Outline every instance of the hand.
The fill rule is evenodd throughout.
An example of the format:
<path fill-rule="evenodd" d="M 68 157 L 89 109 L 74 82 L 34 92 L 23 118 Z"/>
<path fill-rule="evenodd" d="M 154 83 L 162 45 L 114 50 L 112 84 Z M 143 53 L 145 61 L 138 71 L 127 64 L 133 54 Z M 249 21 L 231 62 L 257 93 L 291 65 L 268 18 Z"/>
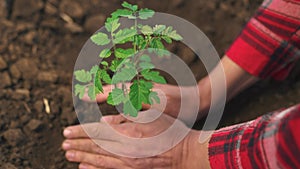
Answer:
<path fill-rule="evenodd" d="M 163 132 L 176 121 L 168 115 L 161 115 L 159 118 L 152 122 L 147 124 L 141 124 L 128 121 L 120 115 L 116 116 L 107 116 L 99 123 L 88 124 L 81 126 L 74 126 L 66 128 L 64 132 L 65 137 L 67 138 L 63 144 L 63 149 L 67 151 L 66 156 L 69 161 L 80 163 L 79 169 L 90 168 L 94 169 L 101 168 L 126 169 L 164 168 L 179 169 L 183 169 L 187 168 L 191 169 L 196 168 L 209 168 L 207 147 L 207 143 L 202 145 L 198 143 L 199 131 L 190 131 L 188 135 L 181 142 L 171 149 L 161 154 L 157 154 L 154 156 L 143 158 L 135 158 L 123 157 L 109 152 L 100 147 L 111 148 L 123 155 L 134 156 L 145 155 L 145 151 L 149 153 L 150 151 L 154 152 L 162 147 L 157 141 L 155 146 L 147 147 L 148 146 L 141 147 L 135 143 L 129 142 L 125 139 L 121 139 L 106 131 L 108 129 L 105 123 L 108 122 L 113 129 L 127 136 L 137 138 L 153 137 Z M 172 144 L 174 138 L 169 137 L 167 142 L 162 143 L 164 144 Z M 90 138 L 85 131 L 90 131 L 94 131 L 90 134 L 91 138 Z"/>
<path fill-rule="evenodd" d="M 160 84 L 154 83 L 154 87 L 153 90 L 158 93 L 159 98 L 161 103 L 152 105 L 144 104 L 142 106 L 144 110 L 147 110 L 151 108 L 156 109 L 165 113 L 175 118 L 177 118 L 179 113 L 180 113 L 180 109 L 185 111 L 184 112 L 184 117 L 182 114 L 180 117 L 181 120 L 187 123 L 194 123 L 195 119 L 198 117 L 194 115 L 198 113 L 199 109 L 198 103 L 200 102 L 199 99 L 198 90 L 197 86 L 194 87 L 178 86 L 166 84 Z M 107 98 L 110 91 L 112 90 L 113 86 L 111 85 L 105 85 L 107 86 L 103 86 L 103 93 L 97 95 L 96 100 L 96 101 L 100 103 L 106 101 Z M 90 100 L 87 94 L 86 94 L 83 99 L 85 101 L 90 101 Z M 126 84 L 128 89 L 130 84 Z M 204 113 L 201 117 L 205 115 Z"/>

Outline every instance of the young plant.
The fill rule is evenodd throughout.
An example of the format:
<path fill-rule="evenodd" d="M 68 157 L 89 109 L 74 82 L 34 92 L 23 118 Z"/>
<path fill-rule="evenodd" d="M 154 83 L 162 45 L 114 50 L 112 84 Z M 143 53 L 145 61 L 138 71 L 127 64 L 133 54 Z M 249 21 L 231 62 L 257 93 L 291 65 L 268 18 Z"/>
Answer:
<path fill-rule="evenodd" d="M 83 70 L 77 70 L 74 72 L 75 78 L 79 83 L 75 85 L 75 94 L 82 98 L 87 90 L 91 100 L 95 100 L 96 95 L 103 92 L 102 84 L 111 84 L 115 86 L 109 94 L 107 99 L 107 103 L 115 106 L 122 105 L 123 113 L 135 117 L 138 115 L 138 111 L 142 109 L 142 104 L 148 104 L 161 103 L 157 93 L 153 91 L 153 83 L 159 83 L 164 84 L 166 81 L 155 68 L 149 55 L 145 54 L 145 51 L 156 54 L 160 57 L 162 57 L 169 54 L 164 45 L 163 40 L 170 45 L 174 39 L 174 41 L 179 41 L 183 39 L 171 26 L 161 25 L 156 25 L 153 27 L 146 25 L 138 24 L 138 21 L 142 20 L 146 20 L 152 17 L 155 13 L 154 11 L 146 8 L 142 9 L 138 9 L 138 6 L 123 2 L 122 5 L 124 9 L 119 9 L 112 13 L 110 17 L 106 19 L 105 26 L 106 29 L 109 34 L 101 32 L 96 33 L 90 38 L 93 43 L 99 46 L 105 46 L 111 43 L 114 47 L 104 49 L 99 53 L 99 57 L 102 58 L 102 62 L 98 65 L 93 66 L 89 71 Z M 121 29 L 122 24 L 118 21 L 122 17 L 124 17 L 134 21 L 134 24 L 130 27 Z M 130 82 L 130 88 L 127 88 L 126 83 Z M 113 59 L 107 62 L 108 58 L 112 58 Z M 115 74 L 112 76 L 109 74 Z"/>

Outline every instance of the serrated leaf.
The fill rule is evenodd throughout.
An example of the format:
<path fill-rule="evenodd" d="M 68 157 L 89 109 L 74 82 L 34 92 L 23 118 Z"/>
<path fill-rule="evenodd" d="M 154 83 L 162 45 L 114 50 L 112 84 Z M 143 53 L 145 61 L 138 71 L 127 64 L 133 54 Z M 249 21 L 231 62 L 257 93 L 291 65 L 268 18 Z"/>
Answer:
<path fill-rule="evenodd" d="M 124 60 L 113 60 L 110 67 L 109 67 L 112 72 L 116 72 L 116 71 L 119 66 L 123 61 Z"/>
<path fill-rule="evenodd" d="M 130 29 L 126 28 L 125 29 L 119 30 L 115 35 L 114 43 L 117 44 L 123 44 L 132 40 L 133 40 L 133 38 L 137 33 L 138 32 L 134 29 Z"/>
<path fill-rule="evenodd" d="M 96 95 L 100 93 L 99 89 L 98 91 L 97 88 L 93 85 L 92 85 L 88 87 L 88 96 L 89 96 L 91 100 L 96 100 Z"/>
<path fill-rule="evenodd" d="M 141 9 L 139 12 L 139 17 L 138 15 L 139 18 L 144 20 L 149 18 L 154 17 L 152 16 L 156 13 L 154 11 L 146 8 L 145 9 Z"/>
<path fill-rule="evenodd" d="M 128 114 L 132 117 L 137 117 L 138 113 L 138 112 L 135 108 L 131 103 L 130 101 L 126 101 L 123 106 L 123 111 L 125 115 L 129 115 Z"/>
<path fill-rule="evenodd" d="M 149 62 L 140 62 L 139 64 L 139 68 L 141 68 L 143 70 L 148 69 L 152 69 L 156 67 L 151 63 Z"/>
<path fill-rule="evenodd" d="M 138 35 L 134 37 L 136 38 L 135 39 L 134 44 L 137 45 L 140 50 L 145 49 L 147 45 L 147 43 L 143 36 L 142 35 Z"/>
<path fill-rule="evenodd" d="M 90 74 L 95 75 L 99 68 L 99 67 L 100 66 L 97 65 L 93 66 L 90 70 Z"/>
<path fill-rule="evenodd" d="M 98 69 L 95 76 L 94 80 L 94 84 L 97 90 L 98 90 L 103 93 L 103 88 L 101 80 L 101 76 L 102 70 L 100 69 Z"/>
<path fill-rule="evenodd" d="M 128 67 L 120 69 L 120 71 L 116 72 L 112 79 L 112 84 L 116 84 L 120 82 L 131 81 L 137 74 L 137 69 L 136 71 L 135 67 Z"/>
<path fill-rule="evenodd" d="M 107 61 L 103 61 L 102 60 L 101 65 L 106 66 L 108 66 L 108 62 Z"/>
<path fill-rule="evenodd" d="M 123 59 L 133 55 L 134 53 L 134 49 L 128 48 L 130 49 L 127 49 L 117 48 L 115 52 L 115 56 L 118 58 L 119 58 Z"/>
<path fill-rule="evenodd" d="M 78 70 L 74 72 L 75 78 L 77 80 L 80 82 L 86 83 L 91 81 L 92 80 L 92 76 L 91 73 L 82 69 L 83 70 Z"/>
<path fill-rule="evenodd" d="M 166 26 L 164 25 L 155 25 L 153 29 L 153 33 L 155 34 L 159 34 L 163 32 L 166 28 Z"/>
<path fill-rule="evenodd" d="M 130 4 L 128 2 L 124 1 L 122 4 L 123 7 L 126 8 L 131 9 L 129 10 L 135 11 L 139 8 L 137 7 L 139 6 Z"/>
<path fill-rule="evenodd" d="M 181 35 L 179 35 L 175 30 L 171 32 L 172 33 L 167 34 L 167 36 L 177 41 L 179 41 L 183 39 Z"/>
<path fill-rule="evenodd" d="M 152 81 L 157 83 L 166 84 L 166 81 L 164 77 L 160 75 L 158 71 L 155 71 L 145 70 L 141 72 L 141 75 L 147 80 Z"/>
<path fill-rule="evenodd" d="M 158 93 L 156 92 L 152 92 L 154 91 L 150 92 L 149 97 L 149 101 L 151 105 L 153 105 L 155 101 L 157 104 L 160 104 L 160 98 L 158 97 Z"/>
<path fill-rule="evenodd" d="M 147 35 L 152 35 L 153 34 L 153 30 L 150 26 L 146 25 L 142 27 L 141 30 L 142 34 Z"/>
<path fill-rule="evenodd" d="M 117 9 L 116 11 L 111 14 L 113 18 L 116 18 L 121 16 L 124 17 L 128 17 L 132 16 L 133 12 L 129 10 L 125 9 Z"/>
<path fill-rule="evenodd" d="M 140 58 L 141 61 L 147 62 L 151 62 L 151 60 L 150 56 L 149 56 L 145 54 L 143 54 Z"/>
<path fill-rule="evenodd" d="M 105 23 L 105 27 L 108 32 L 114 32 L 116 30 L 120 27 L 119 19 L 117 18 L 116 18 L 110 17 L 112 18 L 107 18 L 106 22 Z"/>
<path fill-rule="evenodd" d="M 110 39 L 109 39 L 107 34 L 100 32 L 97 33 L 93 35 L 92 36 L 91 38 L 92 42 L 96 44 L 97 45 L 102 45 L 100 46 L 105 45 L 106 45 L 110 43 Z"/>
<path fill-rule="evenodd" d="M 111 78 L 109 74 L 105 71 L 103 70 L 101 73 L 101 78 L 105 83 L 110 84 L 111 84 L 112 79 Z"/>
<path fill-rule="evenodd" d="M 75 95 L 78 95 L 79 98 L 82 99 L 85 93 L 85 86 L 78 84 L 76 84 L 75 87 Z"/>
<path fill-rule="evenodd" d="M 156 49 L 165 49 L 164 45 L 163 44 L 160 39 L 156 38 L 152 39 L 152 41 L 150 43 L 150 47 Z"/>
<path fill-rule="evenodd" d="M 168 54 L 168 52 L 165 48 L 162 42 L 161 43 L 161 39 L 157 38 L 154 38 L 150 43 L 150 47 L 152 48 L 149 48 L 149 51 L 152 52 L 154 51 L 155 52 L 160 56 L 164 56 L 164 55 Z"/>
<path fill-rule="evenodd" d="M 110 57 L 112 53 L 111 53 L 110 49 L 106 48 L 107 49 L 104 49 L 100 52 L 99 57 L 102 58 L 106 58 Z"/>
<path fill-rule="evenodd" d="M 126 101 L 126 98 L 122 89 L 116 88 L 112 90 L 109 94 L 107 99 L 107 103 L 114 106 L 118 105 L 124 101 Z"/>
<path fill-rule="evenodd" d="M 168 26 L 162 33 L 162 35 L 166 35 L 171 32 L 173 31 L 173 27 L 172 26 Z"/>
<path fill-rule="evenodd" d="M 170 37 L 166 36 L 162 36 L 162 40 L 163 38 L 167 43 L 171 44 L 172 43 L 172 39 Z"/>
<path fill-rule="evenodd" d="M 152 88 L 153 87 L 148 85 L 150 84 L 142 80 L 136 81 L 138 80 L 134 80 L 131 86 L 130 85 L 130 90 L 129 97 L 132 104 L 134 108 L 138 111 L 142 109 L 142 103 L 149 104 L 149 96 L 151 88 Z M 152 87 L 150 88 L 148 87 Z"/>

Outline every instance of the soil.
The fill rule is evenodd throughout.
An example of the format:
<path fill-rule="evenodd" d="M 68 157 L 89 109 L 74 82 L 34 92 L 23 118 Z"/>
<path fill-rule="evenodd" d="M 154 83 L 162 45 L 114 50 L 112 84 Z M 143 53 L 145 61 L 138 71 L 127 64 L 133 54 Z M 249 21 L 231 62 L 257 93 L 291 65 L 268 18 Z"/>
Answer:
<path fill-rule="evenodd" d="M 72 169 L 78 166 L 65 160 L 64 153 L 60 147 L 63 138 L 61 133 L 64 127 L 78 123 L 77 118 L 74 112 L 71 88 L 73 67 L 80 49 L 93 32 L 103 25 L 104 19 L 113 11 L 120 6 L 121 1 L 117 0 L 104 1 L 94 0 L 1 0 L 0 4 L 0 120 L 0 169 Z M 151 8 L 157 11 L 173 14 L 186 19 L 200 28 L 210 39 L 221 56 L 224 53 L 246 22 L 255 11 L 262 0 L 213 0 L 207 1 L 191 0 L 187 1 L 181 0 L 157 0 L 145 1 L 139 0 L 137 1 L 130 1 L 138 4 L 143 7 Z M 236 99 L 232 100 L 228 105 L 220 126 L 232 124 L 252 119 L 266 112 L 295 104 L 300 102 L 300 71 L 298 63 L 289 78 L 283 82 L 277 82 L 269 80 L 261 82 L 239 95 Z M 195 74 L 198 80 L 205 75 L 201 62 L 197 60 L 192 52 L 181 46 L 176 46 L 176 51 L 191 68 Z M 112 108 L 106 105 L 101 105 L 102 112 L 113 113 Z M 46 110 L 45 105 L 49 105 L 50 111 Z"/>

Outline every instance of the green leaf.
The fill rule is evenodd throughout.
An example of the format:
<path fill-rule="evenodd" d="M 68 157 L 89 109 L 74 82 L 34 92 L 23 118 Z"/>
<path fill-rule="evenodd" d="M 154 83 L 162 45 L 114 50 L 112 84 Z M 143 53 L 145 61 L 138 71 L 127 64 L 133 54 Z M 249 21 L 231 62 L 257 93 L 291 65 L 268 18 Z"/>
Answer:
<path fill-rule="evenodd" d="M 75 87 L 75 95 L 78 95 L 80 99 L 82 99 L 85 93 L 85 86 L 78 84 L 76 84 Z"/>
<path fill-rule="evenodd" d="M 107 61 L 103 61 L 102 60 L 101 65 L 106 66 L 108 66 L 108 62 Z"/>
<path fill-rule="evenodd" d="M 130 81 L 137 75 L 137 71 L 135 67 L 127 67 L 120 69 L 120 71 L 116 72 L 112 79 L 112 84 L 116 84 L 120 82 Z"/>
<path fill-rule="evenodd" d="M 147 62 L 151 62 L 151 60 L 150 56 L 149 56 L 145 54 L 143 54 L 140 58 L 141 61 Z"/>
<path fill-rule="evenodd" d="M 167 43 L 171 44 L 172 43 L 172 39 L 170 37 L 166 36 L 162 36 L 162 40 L 163 38 Z"/>
<path fill-rule="evenodd" d="M 129 115 L 128 114 L 133 117 L 137 117 L 138 113 L 138 112 L 135 108 L 131 103 L 130 101 L 126 101 L 123 106 L 123 111 L 125 115 Z"/>
<path fill-rule="evenodd" d="M 102 45 L 100 46 L 105 45 L 106 45 L 110 43 L 110 39 L 109 39 L 107 34 L 100 32 L 99 32 L 95 34 L 91 37 L 92 42 L 96 44 L 97 45 Z"/>
<path fill-rule="evenodd" d="M 75 78 L 77 80 L 80 82 L 86 83 L 91 81 L 92 79 L 91 73 L 82 69 L 83 70 L 78 70 L 74 72 Z"/>
<path fill-rule="evenodd" d="M 92 67 L 90 71 L 91 76 L 92 75 L 95 75 L 99 68 L 99 67 L 100 66 L 96 65 Z"/>
<path fill-rule="evenodd" d="M 153 30 L 150 26 L 146 25 L 142 27 L 141 30 L 142 34 L 147 35 L 152 35 L 153 34 Z"/>
<path fill-rule="evenodd" d="M 101 78 L 105 83 L 110 84 L 111 84 L 112 79 L 111 78 L 109 74 L 105 71 L 103 70 L 101 73 Z"/>
<path fill-rule="evenodd" d="M 110 57 L 112 53 L 111 53 L 110 49 L 106 48 L 107 49 L 104 49 L 100 52 L 99 57 L 102 58 L 106 58 Z"/>
<path fill-rule="evenodd" d="M 177 41 L 179 41 L 183 39 L 182 36 L 177 33 L 176 30 L 172 31 L 171 33 L 167 34 L 167 36 Z"/>
<path fill-rule="evenodd" d="M 141 62 L 140 61 L 139 66 L 142 70 L 148 69 L 152 69 L 156 67 L 151 63 L 149 62 Z"/>
<path fill-rule="evenodd" d="M 159 34 L 163 32 L 166 28 L 166 26 L 164 25 L 155 25 L 155 27 L 153 29 L 154 34 Z"/>
<path fill-rule="evenodd" d="M 96 95 L 100 93 L 99 89 L 98 91 L 97 88 L 93 85 L 92 85 L 88 87 L 88 96 L 89 96 L 91 100 L 96 100 Z"/>
<path fill-rule="evenodd" d="M 123 7 L 126 8 L 131 9 L 129 10 L 135 11 L 139 8 L 137 7 L 139 6 L 130 4 L 128 2 L 124 1 L 122 4 Z"/>
<path fill-rule="evenodd" d="M 127 28 L 120 30 L 116 33 L 114 41 L 115 44 L 123 44 L 132 40 L 133 38 L 137 33 L 138 32 L 134 29 L 130 29 Z"/>
<path fill-rule="evenodd" d="M 160 38 L 154 38 L 150 43 L 150 47 L 152 48 L 149 48 L 149 51 L 152 52 L 152 51 L 156 52 L 159 56 L 163 56 L 167 54 L 169 54 L 169 53 L 165 48 L 163 44 L 164 43 L 162 43 Z"/>
<path fill-rule="evenodd" d="M 153 41 L 150 42 L 150 47 L 157 49 L 165 49 L 164 45 L 163 44 L 159 38 L 155 38 L 151 40 Z"/>
<path fill-rule="evenodd" d="M 113 18 L 116 18 L 121 16 L 124 17 L 128 17 L 132 16 L 133 12 L 129 10 L 125 9 L 117 9 L 116 11 L 111 14 Z"/>
<path fill-rule="evenodd" d="M 119 28 L 120 26 L 119 20 L 120 19 L 116 18 L 110 17 L 112 18 L 107 18 L 106 22 L 105 23 L 106 30 L 109 32 L 113 32 Z"/>
<path fill-rule="evenodd" d="M 102 84 L 101 79 L 102 70 L 99 68 L 96 73 L 94 80 L 94 84 L 97 90 L 98 90 L 103 93 L 103 88 Z"/>
<path fill-rule="evenodd" d="M 147 42 L 142 35 L 139 35 L 135 36 L 135 39 L 134 44 L 137 45 L 140 50 L 145 49 L 147 45 Z"/>
<path fill-rule="evenodd" d="M 111 91 L 113 92 L 110 92 L 108 97 L 107 99 L 107 103 L 114 106 L 118 105 L 124 101 L 126 100 L 126 98 L 122 89 L 116 88 Z"/>
<path fill-rule="evenodd" d="M 160 104 L 160 98 L 158 97 L 158 93 L 156 92 L 152 92 L 154 91 L 150 92 L 149 97 L 149 101 L 151 105 L 153 105 L 155 101 L 157 104 Z"/>
<path fill-rule="evenodd" d="M 123 58 L 121 59 L 126 58 L 130 56 L 134 55 L 134 49 L 128 48 L 130 49 L 127 49 L 117 48 L 115 52 L 115 56 L 118 58 Z"/>
<path fill-rule="evenodd" d="M 142 103 L 149 104 L 149 96 L 152 86 L 153 88 L 152 84 L 150 86 L 149 83 L 144 81 L 145 80 L 138 80 L 140 81 L 134 80 L 132 85 L 130 86 L 130 90 L 129 97 L 132 104 L 134 108 L 138 111 L 142 109 Z"/>
<path fill-rule="evenodd" d="M 145 9 L 141 9 L 139 12 L 139 17 L 138 15 L 139 18 L 144 20 L 149 18 L 154 17 L 152 16 L 156 13 L 154 11 L 146 8 Z"/>
<path fill-rule="evenodd" d="M 121 63 L 124 61 L 122 60 L 113 60 L 111 64 L 110 69 L 112 72 L 116 72 L 116 71 Z"/>
<path fill-rule="evenodd" d="M 155 71 L 145 70 L 141 72 L 141 75 L 147 80 L 149 80 L 157 83 L 166 84 L 166 81 L 164 77 L 160 75 L 158 71 Z"/>

